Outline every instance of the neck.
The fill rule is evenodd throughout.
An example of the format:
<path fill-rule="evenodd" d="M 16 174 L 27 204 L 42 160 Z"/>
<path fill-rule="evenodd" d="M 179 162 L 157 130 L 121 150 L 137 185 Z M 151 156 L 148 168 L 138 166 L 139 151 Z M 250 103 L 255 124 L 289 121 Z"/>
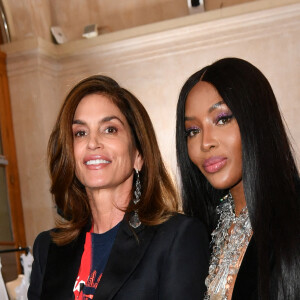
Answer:
<path fill-rule="evenodd" d="M 130 200 L 130 190 L 121 192 L 119 191 L 106 190 L 102 189 L 98 190 L 87 191 L 88 196 L 92 214 L 94 228 L 92 229 L 96 233 L 103 233 L 109 230 L 118 224 L 123 218 L 127 207 Z"/>
<path fill-rule="evenodd" d="M 243 186 L 243 182 L 241 180 L 239 183 L 230 189 L 230 192 L 233 198 L 234 203 L 235 207 L 235 215 L 238 216 L 243 208 L 246 206 L 246 202 L 244 192 Z"/>

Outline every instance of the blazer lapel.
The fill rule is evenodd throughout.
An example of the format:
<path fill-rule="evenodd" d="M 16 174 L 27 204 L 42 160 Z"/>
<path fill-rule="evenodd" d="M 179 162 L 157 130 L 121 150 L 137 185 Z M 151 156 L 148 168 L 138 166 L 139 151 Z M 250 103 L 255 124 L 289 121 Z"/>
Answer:
<path fill-rule="evenodd" d="M 107 300 L 112 299 L 126 281 L 127 279 L 135 269 L 142 258 L 151 241 L 156 230 L 155 226 L 147 227 L 142 225 L 136 229 L 131 228 L 126 220 L 123 220 L 121 224 L 114 244 L 102 277 L 93 299 L 98 300 L 103 299 Z M 133 232 L 134 229 L 135 235 Z"/>
<path fill-rule="evenodd" d="M 86 231 L 83 231 L 75 241 L 67 245 L 63 246 L 58 246 L 53 243 L 50 245 L 47 262 L 43 286 L 42 290 L 41 299 L 73 299 L 73 289 L 78 272 L 80 266 L 81 258 L 84 248 L 85 237 Z"/>

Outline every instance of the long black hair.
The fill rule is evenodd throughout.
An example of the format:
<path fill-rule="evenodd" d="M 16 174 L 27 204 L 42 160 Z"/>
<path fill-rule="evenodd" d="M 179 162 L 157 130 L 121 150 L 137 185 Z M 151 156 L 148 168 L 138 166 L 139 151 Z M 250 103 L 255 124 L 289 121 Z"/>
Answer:
<path fill-rule="evenodd" d="M 235 117 L 239 126 L 242 143 L 242 156 L 243 170 L 242 177 L 246 201 L 257 247 L 259 283 L 259 292 L 261 299 L 300 299 L 300 271 L 299 175 L 274 93 L 267 79 L 255 66 L 244 60 L 236 58 L 224 58 L 202 69 L 191 76 L 182 87 L 177 107 L 176 142 L 178 167 L 180 172 L 183 204 L 183 210 L 188 215 L 199 217 L 207 226 L 209 234 L 216 225 L 215 206 L 226 191 L 217 190 L 212 187 L 197 167 L 193 164 L 188 155 L 187 142 L 184 123 L 186 98 L 197 82 L 202 81 L 208 82 L 214 86 Z"/>

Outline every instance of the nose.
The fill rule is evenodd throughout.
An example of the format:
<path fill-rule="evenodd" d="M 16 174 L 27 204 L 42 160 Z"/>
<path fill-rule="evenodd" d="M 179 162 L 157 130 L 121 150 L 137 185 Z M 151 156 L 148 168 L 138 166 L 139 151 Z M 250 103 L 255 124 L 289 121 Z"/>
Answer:
<path fill-rule="evenodd" d="M 207 152 L 214 148 L 218 146 L 218 141 L 216 136 L 215 136 L 212 128 L 206 127 L 208 128 L 202 129 L 201 151 L 202 150 L 203 152 Z"/>
<path fill-rule="evenodd" d="M 98 135 L 100 134 L 95 133 L 91 133 L 89 136 L 88 143 L 87 145 L 89 149 L 93 150 L 96 149 L 103 147 L 100 136 Z"/>

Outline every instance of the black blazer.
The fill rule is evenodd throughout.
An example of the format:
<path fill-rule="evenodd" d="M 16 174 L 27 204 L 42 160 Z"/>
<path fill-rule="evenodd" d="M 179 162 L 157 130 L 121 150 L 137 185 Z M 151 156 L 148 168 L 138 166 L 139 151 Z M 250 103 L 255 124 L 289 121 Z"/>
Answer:
<path fill-rule="evenodd" d="M 177 214 L 164 223 L 156 226 L 141 226 L 133 230 L 124 219 L 121 223 L 113 247 L 99 285 L 95 293 L 94 300 L 106 299 L 125 300 L 131 299 L 138 300 L 148 300 L 163 299 L 167 300 L 202 299 L 205 291 L 204 281 L 208 273 L 209 252 L 207 232 L 203 224 L 196 219 Z M 82 232 L 77 240 L 65 246 L 58 246 L 51 241 L 49 231 L 40 233 L 36 240 L 33 248 L 34 260 L 30 286 L 28 292 L 28 300 L 35 300 L 39 299 L 48 300 L 73 299 L 73 288 L 78 272 L 83 251 L 86 231 Z"/>

